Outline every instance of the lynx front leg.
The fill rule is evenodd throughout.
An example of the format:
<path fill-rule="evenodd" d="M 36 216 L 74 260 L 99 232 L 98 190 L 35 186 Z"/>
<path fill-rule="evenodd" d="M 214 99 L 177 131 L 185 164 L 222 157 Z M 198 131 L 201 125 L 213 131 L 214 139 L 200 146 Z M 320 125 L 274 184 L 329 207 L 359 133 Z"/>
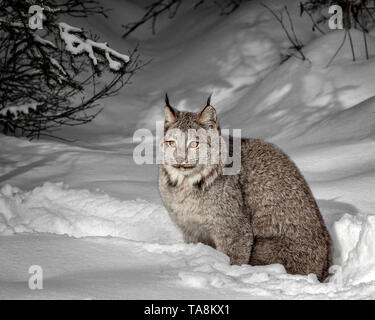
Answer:
<path fill-rule="evenodd" d="M 222 229 L 218 230 L 214 237 L 214 241 L 216 246 L 216 249 L 228 255 L 230 259 L 230 263 L 233 265 L 249 264 L 253 241 L 253 235 L 249 224 L 244 224 L 246 225 L 242 225 L 241 230 L 227 229 Z"/>
<path fill-rule="evenodd" d="M 198 239 L 191 234 L 186 232 L 183 233 L 184 242 L 187 243 L 194 243 L 192 244 L 198 243 Z"/>

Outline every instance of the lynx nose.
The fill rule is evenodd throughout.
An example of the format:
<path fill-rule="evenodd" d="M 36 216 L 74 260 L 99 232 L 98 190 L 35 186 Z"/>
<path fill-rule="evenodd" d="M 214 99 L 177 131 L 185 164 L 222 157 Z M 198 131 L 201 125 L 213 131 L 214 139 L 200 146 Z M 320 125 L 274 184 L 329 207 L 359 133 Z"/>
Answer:
<path fill-rule="evenodd" d="M 176 159 L 177 163 L 180 164 L 184 162 L 185 160 L 185 158 L 180 156 L 177 156 Z"/>

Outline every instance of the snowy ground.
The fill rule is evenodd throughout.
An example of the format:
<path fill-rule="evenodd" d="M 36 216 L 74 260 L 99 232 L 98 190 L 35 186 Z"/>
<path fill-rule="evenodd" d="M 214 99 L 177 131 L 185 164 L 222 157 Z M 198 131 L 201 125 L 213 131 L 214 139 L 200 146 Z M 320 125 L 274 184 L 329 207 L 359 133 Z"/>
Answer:
<path fill-rule="evenodd" d="M 48 141 L 30 142 L 0 135 L 0 298 L 103 298 L 260 299 L 304 299 L 375 298 L 375 88 L 375 38 L 368 39 L 371 56 L 369 62 L 363 59 L 362 34 L 352 33 L 359 61 L 352 63 L 348 43 L 330 66 L 325 67 L 339 45 L 343 35 L 339 30 L 323 36 L 312 32 L 309 20 L 300 18 L 294 1 L 286 1 L 291 8 L 299 36 L 304 40 L 309 61 L 292 58 L 279 66 L 280 54 L 288 45 L 281 29 L 265 9 L 254 3 L 247 4 L 239 11 L 223 19 L 210 8 L 199 11 L 181 10 L 185 18 L 163 22 L 157 35 L 152 37 L 147 29 L 137 34 L 138 39 L 118 40 L 114 30 L 116 26 L 104 20 L 96 23 L 84 21 L 120 50 L 141 39 L 141 49 L 154 60 L 120 95 L 106 102 L 107 108 L 94 123 L 73 130 L 67 129 L 60 135 L 80 139 L 74 143 Z M 334 242 L 334 273 L 327 283 L 319 283 L 314 276 L 294 276 L 286 274 L 282 266 L 276 265 L 262 267 L 230 266 L 228 257 L 207 246 L 183 244 L 180 232 L 171 222 L 158 196 L 156 165 L 137 166 L 133 160 L 132 132 L 139 127 L 153 128 L 162 115 L 162 95 L 167 89 L 174 105 L 191 110 L 198 110 L 210 92 L 214 92 L 213 100 L 223 127 L 243 128 L 243 135 L 261 137 L 276 143 L 291 155 L 306 177 L 317 200 Z M 32 291 L 27 286 L 29 265 L 41 265 L 44 272 L 44 289 Z M 141 9 L 131 2 L 107 1 L 107 6 L 117 6 L 112 20 L 122 23 L 118 18 L 119 10 L 138 15 Z M 284 1 L 269 1 L 270 5 L 282 7 Z"/>

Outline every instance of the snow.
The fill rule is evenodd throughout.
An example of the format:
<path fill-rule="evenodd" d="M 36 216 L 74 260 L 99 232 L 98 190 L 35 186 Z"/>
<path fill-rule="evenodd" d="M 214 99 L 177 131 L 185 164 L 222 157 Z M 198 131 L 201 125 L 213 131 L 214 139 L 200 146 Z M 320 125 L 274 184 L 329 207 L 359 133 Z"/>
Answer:
<path fill-rule="evenodd" d="M 118 9 L 109 13 L 112 19 L 85 20 L 81 25 L 99 33 L 101 37 L 123 52 L 137 42 L 141 41 L 140 52 L 154 60 L 133 78 L 133 84 L 105 102 L 105 110 L 93 123 L 76 128 L 68 128 L 60 132 L 63 137 L 79 139 L 71 143 L 44 140 L 32 142 L 0 135 L 0 298 L 157 299 L 375 299 L 375 146 L 374 37 L 368 36 L 370 60 L 365 60 L 361 33 L 352 31 L 352 38 L 355 44 L 357 61 L 352 63 L 350 47 L 347 42 L 331 64 L 327 65 L 343 39 L 342 31 L 329 32 L 325 35 L 312 32 L 309 17 L 300 17 L 296 1 L 267 1 L 269 6 L 281 8 L 287 3 L 299 38 L 305 43 L 304 51 L 308 61 L 291 58 L 280 65 L 280 52 L 285 52 L 289 45 L 282 30 L 272 16 L 256 2 L 247 3 L 232 15 L 223 18 L 209 6 L 197 11 L 183 6 L 174 20 L 162 20 L 154 37 L 147 26 L 125 41 L 120 40 L 121 11 L 130 20 L 142 14 L 142 3 L 110 0 L 107 4 Z M 155 129 L 155 121 L 163 118 L 163 98 L 166 90 L 169 94 L 172 105 L 194 111 L 201 109 L 209 94 L 213 92 L 212 102 L 219 112 L 218 118 L 223 128 L 242 128 L 242 135 L 260 137 L 276 143 L 291 156 L 305 176 L 317 201 L 333 241 L 334 249 L 334 264 L 331 277 L 323 284 L 314 276 L 288 275 L 282 265 L 258 266 L 231 266 L 227 256 L 203 244 L 184 244 L 181 233 L 171 222 L 158 194 L 156 165 L 138 165 L 134 163 L 132 136 L 136 128 Z M 45 277 L 43 290 L 30 290 L 27 286 L 30 265 L 42 265 Z"/>
<path fill-rule="evenodd" d="M 29 110 L 36 110 L 38 106 L 39 105 L 35 102 L 30 102 L 32 103 L 15 106 L 11 106 L 3 108 L 0 111 L 0 116 L 6 117 L 6 116 L 10 114 L 15 120 L 20 114 L 27 114 L 31 111 Z"/>
<path fill-rule="evenodd" d="M 6 184 L 0 191 L 0 234 L 7 234 L 33 232 L 40 232 L 58 234 L 64 234 L 75 237 L 94 236 L 105 236 L 119 237 L 139 241 L 144 241 L 162 243 L 175 242 L 182 239 L 180 234 L 170 220 L 165 209 L 161 206 L 140 200 L 126 201 L 119 201 L 104 194 L 94 194 L 86 190 L 79 190 L 69 189 L 61 183 L 46 183 L 42 186 L 36 188 L 29 192 L 23 192 L 19 189 Z"/>
<path fill-rule="evenodd" d="M 369 283 L 375 280 L 375 248 L 374 244 L 375 230 L 375 216 L 369 216 L 358 218 L 354 218 L 349 215 L 346 215 L 335 223 L 336 237 L 338 240 L 338 246 L 341 246 L 342 264 L 332 279 L 332 281 L 339 284 L 354 285 L 362 283 Z"/>

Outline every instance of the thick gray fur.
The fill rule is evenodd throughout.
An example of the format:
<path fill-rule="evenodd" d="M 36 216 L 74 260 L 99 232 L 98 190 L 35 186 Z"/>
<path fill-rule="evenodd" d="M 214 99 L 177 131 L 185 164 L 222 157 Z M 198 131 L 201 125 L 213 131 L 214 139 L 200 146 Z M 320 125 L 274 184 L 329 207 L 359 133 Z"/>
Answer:
<path fill-rule="evenodd" d="M 328 270 L 331 264 L 331 241 L 318 207 L 305 179 L 290 158 L 279 149 L 270 143 L 255 139 L 241 139 L 241 169 L 238 175 L 222 175 L 223 164 L 211 165 L 198 165 L 186 168 L 164 164 L 159 167 L 159 187 L 162 198 L 172 220 L 182 231 L 186 243 L 202 242 L 228 255 L 232 264 L 264 265 L 278 263 L 283 265 L 288 273 L 305 275 L 313 272 L 321 282 L 328 276 Z M 189 129 L 210 128 L 219 129 L 215 109 L 209 105 L 200 113 L 183 112 L 169 106 L 165 107 L 165 134 L 172 128 L 178 128 L 185 132 Z"/>

